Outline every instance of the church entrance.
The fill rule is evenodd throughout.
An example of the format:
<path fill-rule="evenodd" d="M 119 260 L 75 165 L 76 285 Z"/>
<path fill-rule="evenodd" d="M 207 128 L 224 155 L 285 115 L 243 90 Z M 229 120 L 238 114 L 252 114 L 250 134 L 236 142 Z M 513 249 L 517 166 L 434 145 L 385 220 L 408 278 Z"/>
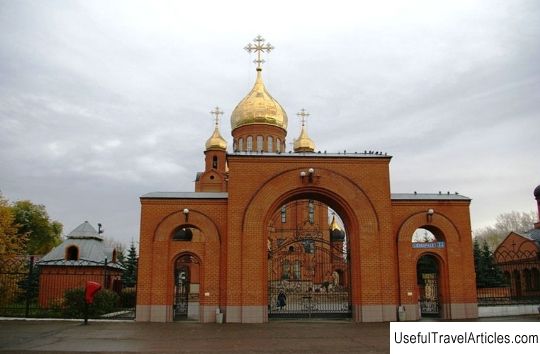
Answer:
<path fill-rule="evenodd" d="M 420 310 L 422 316 L 433 317 L 440 317 L 439 274 L 438 260 L 432 255 L 426 254 L 421 256 L 417 263 L 417 281 L 420 299 Z"/>
<path fill-rule="evenodd" d="M 339 318 L 351 316 L 350 276 L 350 262 L 348 254 L 348 240 L 341 219 L 325 204 L 311 200 L 298 200 L 282 206 L 275 214 L 270 225 L 270 235 L 268 241 L 268 314 L 270 318 Z"/>
<path fill-rule="evenodd" d="M 174 297 L 173 312 L 174 320 L 181 320 L 190 318 L 194 316 L 194 312 L 198 312 L 198 295 L 199 261 L 197 257 L 189 254 L 184 254 L 177 259 L 175 263 L 174 279 L 175 283 L 174 290 Z M 194 317 L 198 317 L 198 313 L 196 313 Z"/>

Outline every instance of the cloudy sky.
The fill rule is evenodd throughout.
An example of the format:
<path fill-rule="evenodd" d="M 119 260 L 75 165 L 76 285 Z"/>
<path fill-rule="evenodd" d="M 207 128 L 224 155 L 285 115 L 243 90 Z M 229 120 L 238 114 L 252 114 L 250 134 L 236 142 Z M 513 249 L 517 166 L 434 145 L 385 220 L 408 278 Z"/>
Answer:
<path fill-rule="evenodd" d="M 242 48 L 259 33 L 275 47 L 262 71 L 268 89 L 289 114 L 288 142 L 298 135 L 299 125 L 295 113 L 304 108 L 311 113 L 308 129 L 318 148 L 327 152 L 377 150 L 391 153 L 391 192 L 456 192 L 472 197 L 471 213 L 473 229 L 490 225 L 500 212 L 536 210 L 532 191 L 540 182 L 540 7 L 539 1 L 272 1 L 169 1 L 0 1 L 0 191 L 10 200 L 28 199 L 46 205 L 51 217 L 64 223 L 66 234 L 85 220 L 104 223 L 107 235 L 125 243 L 138 239 L 139 196 L 150 191 L 193 191 L 195 173 L 203 169 L 203 148 L 213 126 L 210 110 L 217 104 L 226 112 L 221 132 L 231 142 L 229 117 L 233 109 L 250 89 L 255 77 L 253 58 Z"/>

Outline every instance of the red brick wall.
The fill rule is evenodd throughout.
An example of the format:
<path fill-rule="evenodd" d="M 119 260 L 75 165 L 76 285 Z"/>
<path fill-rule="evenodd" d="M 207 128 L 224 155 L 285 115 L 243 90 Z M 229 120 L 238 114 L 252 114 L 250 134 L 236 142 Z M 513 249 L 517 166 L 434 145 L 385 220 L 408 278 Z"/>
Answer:
<path fill-rule="evenodd" d="M 111 288 L 114 280 L 121 278 L 121 272 L 116 270 L 109 269 L 108 273 L 110 281 L 108 285 L 104 283 L 104 267 L 99 267 L 43 266 L 41 268 L 39 286 L 39 297 L 38 301 L 40 306 L 45 308 L 55 303 L 61 302 L 64 297 L 65 290 L 79 288 L 85 288 L 87 281 L 93 281 L 102 284 L 103 288 Z"/>
<path fill-rule="evenodd" d="M 440 261 L 443 301 L 450 303 L 476 303 L 476 298 L 469 211 L 469 201 L 390 201 L 389 157 L 333 157 L 321 155 L 306 156 L 285 154 L 274 156 L 251 154 L 252 155 L 228 155 L 229 172 L 228 199 L 142 199 L 140 255 L 137 303 L 141 305 L 173 305 L 173 264 L 177 256 L 183 252 L 189 252 L 201 258 L 201 303 L 231 306 L 267 306 L 267 255 L 268 225 L 272 216 L 281 205 L 296 199 L 313 199 L 323 202 L 336 211 L 343 219 L 350 242 L 351 264 L 352 301 L 354 305 L 394 305 L 417 302 L 417 296 L 407 296 L 407 289 L 416 289 L 416 261 L 426 250 L 412 250 L 411 239 L 414 229 L 426 225 L 426 212 L 429 207 L 436 211 L 429 225 L 442 233 L 446 242 L 446 248 L 432 251 Z M 198 227 L 204 235 L 204 241 L 196 242 L 171 241 L 171 231 L 183 224 Z M 302 171 L 306 172 L 310 167 L 316 170 L 312 178 L 299 176 Z M 189 220 L 184 221 L 183 208 L 190 209 Z M 202 296 L 209 291 L 210 296 Z"/>

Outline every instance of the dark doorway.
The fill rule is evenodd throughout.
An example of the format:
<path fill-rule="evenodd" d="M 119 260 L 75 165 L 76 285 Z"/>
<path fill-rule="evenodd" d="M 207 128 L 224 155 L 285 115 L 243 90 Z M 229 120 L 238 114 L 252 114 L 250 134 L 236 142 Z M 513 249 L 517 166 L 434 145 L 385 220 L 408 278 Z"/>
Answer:
<path fill-rule="evenodd" d="M 421 315 L 423 316 L 440 317 L 439 275 L 439 268 L 437 259 L 432 255 L 424 255 L 417 261 L 417 282 L 419 295 L 420 299 L 419 300 Z"/>

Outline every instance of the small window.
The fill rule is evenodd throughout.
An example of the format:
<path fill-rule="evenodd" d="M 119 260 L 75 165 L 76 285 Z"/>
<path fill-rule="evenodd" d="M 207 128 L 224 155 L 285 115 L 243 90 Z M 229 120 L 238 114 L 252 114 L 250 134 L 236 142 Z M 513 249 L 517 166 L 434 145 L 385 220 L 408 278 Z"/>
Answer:
<path fill-rule="evenodd" d="M 218 160 L 217 156 L 213 156 L 212 168 L 213 167 L 215 169 L 217 169 L 218 165 Z"/>
<path fill-rule="evenodd" d="M 314 205 L 313 200 L 309 200 L 308 205 L 308 211 L 309 223 L 313 224 L 314 222 Z"/>
<path fill-rule="evenodd" d="M 276 141 L 276 152 L 281 152 L 281 142 L 279 138 L 277 138 Z"/>
<path fill-rule="evenodd" d="M 192 230 L 188 227 L 178 227 L 173 234 L 173 240 L 178 241 L 191 241 L 193 236 L 193 234 Z"/>
<path fill-rule="evenodd" d="M 294 280 L 300 280 L 301 278 L 301 262 L 298 260 L 293 263 L 293 270 L 292 275 Z"/>
<path fill-rule="evenodd" d="M 66 260 L 71 261 L 75 261 L 79 259 L 79 250 L 77 246 L 69 246 L 66 250 Z"/>
<path fill-rule="evenodd" d="M 284 205 L 281 209 L 281 221 L 282 223 L 286 223 L 286 208 Z"/>
<path fill-rule="evenodd" d="M 284 260 L 282 264 L 282 279 L 290 279 L 290 264 L 288 260 Z"/>
<path fill-rule="evenodd" d="M 240 138 L 238 141 L 238 149 L 239 151 L 243 151 L 243 138 Z"/>
<path fill-rule="evenodd" d="M 268 152 L 273 152 L 273 137 L 269 136 L 267 141 L 268 147 Z"/>
<path fill-rule="evenodd" d="M 250 136 L 248 136 L 247 139 L 247 151 L 251 152 L 253 148 L 253 138 Z"/>
<path fill-rule="evenodd" d="M 257 136 L 257 151 L 263 151 L 264 147 L 263 146 L 263 137 L 261 136 Z"/>

